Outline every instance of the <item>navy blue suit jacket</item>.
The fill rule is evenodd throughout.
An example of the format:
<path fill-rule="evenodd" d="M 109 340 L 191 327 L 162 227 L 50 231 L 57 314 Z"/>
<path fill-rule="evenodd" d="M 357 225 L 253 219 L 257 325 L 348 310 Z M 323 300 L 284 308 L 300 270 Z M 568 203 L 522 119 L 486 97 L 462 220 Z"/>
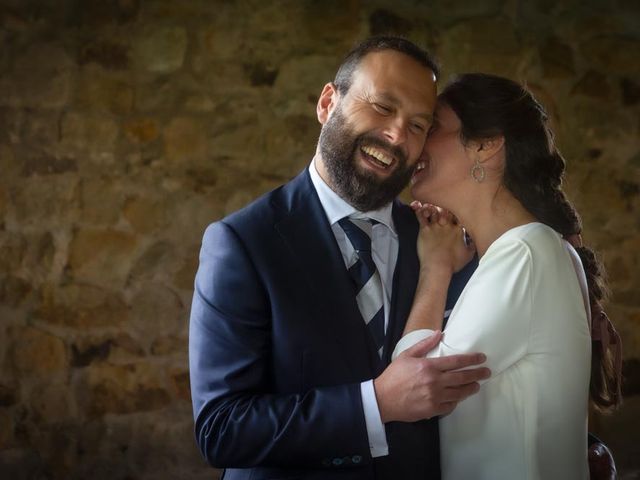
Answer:
<path fill-rule="evenodd" d="M 390 423 L 386 425 L 390 455 L 371 459 L 359 383 L 376 377 L 384 368 L 401 333 L 412 304 L 419 268 L 415 247 L 418 226 L 411 208 L 396 201 L 393 206 L 393 218 L 399 237 L 399 248 L 383 362 L 378 358 L 355 301 L 354 291 L 340 252 L 307 170 L 298 177 L 230 216 L 209 226 L 203 240 L 190 320 L 190 372 L 196 436 L 199 447 L 209 464 L 226 469 L 224 479 L 308 478 L 337 479 L 420 479 L 439 478 L 439 446 L 436 420 L 413 423 Z M 451 282 L 449 308 L 455 300 L 471 272 L 469 268 Z"/>

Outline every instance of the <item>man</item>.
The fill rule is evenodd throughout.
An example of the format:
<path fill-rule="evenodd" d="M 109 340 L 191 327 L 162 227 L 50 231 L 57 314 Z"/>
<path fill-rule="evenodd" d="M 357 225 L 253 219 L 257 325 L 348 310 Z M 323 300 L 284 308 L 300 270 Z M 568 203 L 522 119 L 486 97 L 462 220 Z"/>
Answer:
<path fill-rule="evenodd" d="M 438 420 L 429 418 L 450 412 L 460 400 L 478 390 L 477 380 L 488 377 L 486 368 L 452 372 L 484 361 L 479 354 L 424 360 L 423 355 L 439 341 L 438 335 L 417 345 L 390 364 L 390 355 L 402 331 L 413 300 L 419 267 L 416 251 L 417 222 L 411 209 L 394 199 L 410 178 L 429 129 L 436 97 L 436 66 L 426 53 L 408 41 L 392 37 L 376 37 L 364 42 L 348 55 L 333 81 L 324 87 L 316 108 L 322 128 L 313 163 L 292 181 L 228 217 L 211 225 L 205 233 L 196 281 L 190 324 L 190 365 L 196 436 L 200 449 L 212 465 L 226 468 L 224 479 L 308 478 L 327 479 L 416 479 L 439 478 Z M 450 309 L 471 271 L 465 271 L 452 282 Z"/>

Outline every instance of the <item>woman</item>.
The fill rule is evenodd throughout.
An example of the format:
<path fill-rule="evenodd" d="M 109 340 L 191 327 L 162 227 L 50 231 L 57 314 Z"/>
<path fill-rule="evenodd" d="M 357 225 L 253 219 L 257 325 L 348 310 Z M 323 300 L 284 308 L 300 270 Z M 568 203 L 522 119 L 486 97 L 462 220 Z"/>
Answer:
<path fill-rule="evenodd" d="M 591 340 L 590 321 L 592 311 L 594 326 L 615 333 L 599 305 L 605 295 L 601 268 L 591 250 L 579 245 L 580 219 L 560 188 L 565 164 L 555 145 L 544 111 L 529 92 L 510 80 L 485 74 L 466 74 L 453 81 L 439 97 L 434 122 L 412 182 L 412 195 L 420 202 L 437 205 L 445 210 L 413 202 L 422 227 L 419 243 L 421 275 L 414 303 L 404 334 L 393 357 L 441 328 L 447 288 L 451 275 L 469 260 L 474 251 L 463 245 L 460 223 L 473 240 L 480 262 L 449 318 L 442 341 L 429 357 L 474 350 L 485 352 L 492 374 L 477 394 L 461 402 L 453 412 L 440 420 L 442 471 L 443 479 L 588 479 L 587 452 L 587 414 L 590 382 L 592 403 L 603 410 L 620 402 L 619 375 L 615 375 L 608 346 Z"/>

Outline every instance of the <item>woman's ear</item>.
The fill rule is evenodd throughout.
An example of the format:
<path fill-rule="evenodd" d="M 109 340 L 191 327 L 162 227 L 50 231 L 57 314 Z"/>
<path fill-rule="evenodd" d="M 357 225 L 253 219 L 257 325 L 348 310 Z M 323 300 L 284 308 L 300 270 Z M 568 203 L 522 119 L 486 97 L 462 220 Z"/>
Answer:
<path fill-rule="evenodd" d="M 319 122 L 324 125 L 328 119 L 331 113 L 337 104 L 339 93 L 335 84 L 331 82 L 325 85 L 318 100 L 316 109 Z"/>
<path fill-rule="evenodd" d="M 479 162 L 482 163 L 492 158 L 499 152 L 503 149 L 504 145 L 504 136 L 499 136 L 483 140 L 476 143 L 476 153 L 478 157 Z"/>

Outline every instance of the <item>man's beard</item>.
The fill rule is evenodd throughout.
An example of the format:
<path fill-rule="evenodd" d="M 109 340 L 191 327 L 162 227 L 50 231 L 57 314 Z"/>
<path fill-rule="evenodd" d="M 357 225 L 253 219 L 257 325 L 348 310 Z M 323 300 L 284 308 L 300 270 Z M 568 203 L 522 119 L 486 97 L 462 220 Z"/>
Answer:
<path fill-rule="evenodd" d="M 408 167 L 405 153 L 398 147 L 392 146 L 378 138 L 367 134 L 356 136 L 348 125 L 339 105 L 324 125 L 321 131 L 319 139 L 320 152 L 330 179 L 330 186 L 342 198 L 358 210 L 364 212 L 380 209 L 397 197 L 408 183 L 413 172 L 413 167 Z M 375 173 L 360 169 L 357 167 L 356 154 L 362 145 L 372 145 L 384 148 L 394 156 L 398 162 L 392 174 L 384 179 L 380 179 Z"/>

